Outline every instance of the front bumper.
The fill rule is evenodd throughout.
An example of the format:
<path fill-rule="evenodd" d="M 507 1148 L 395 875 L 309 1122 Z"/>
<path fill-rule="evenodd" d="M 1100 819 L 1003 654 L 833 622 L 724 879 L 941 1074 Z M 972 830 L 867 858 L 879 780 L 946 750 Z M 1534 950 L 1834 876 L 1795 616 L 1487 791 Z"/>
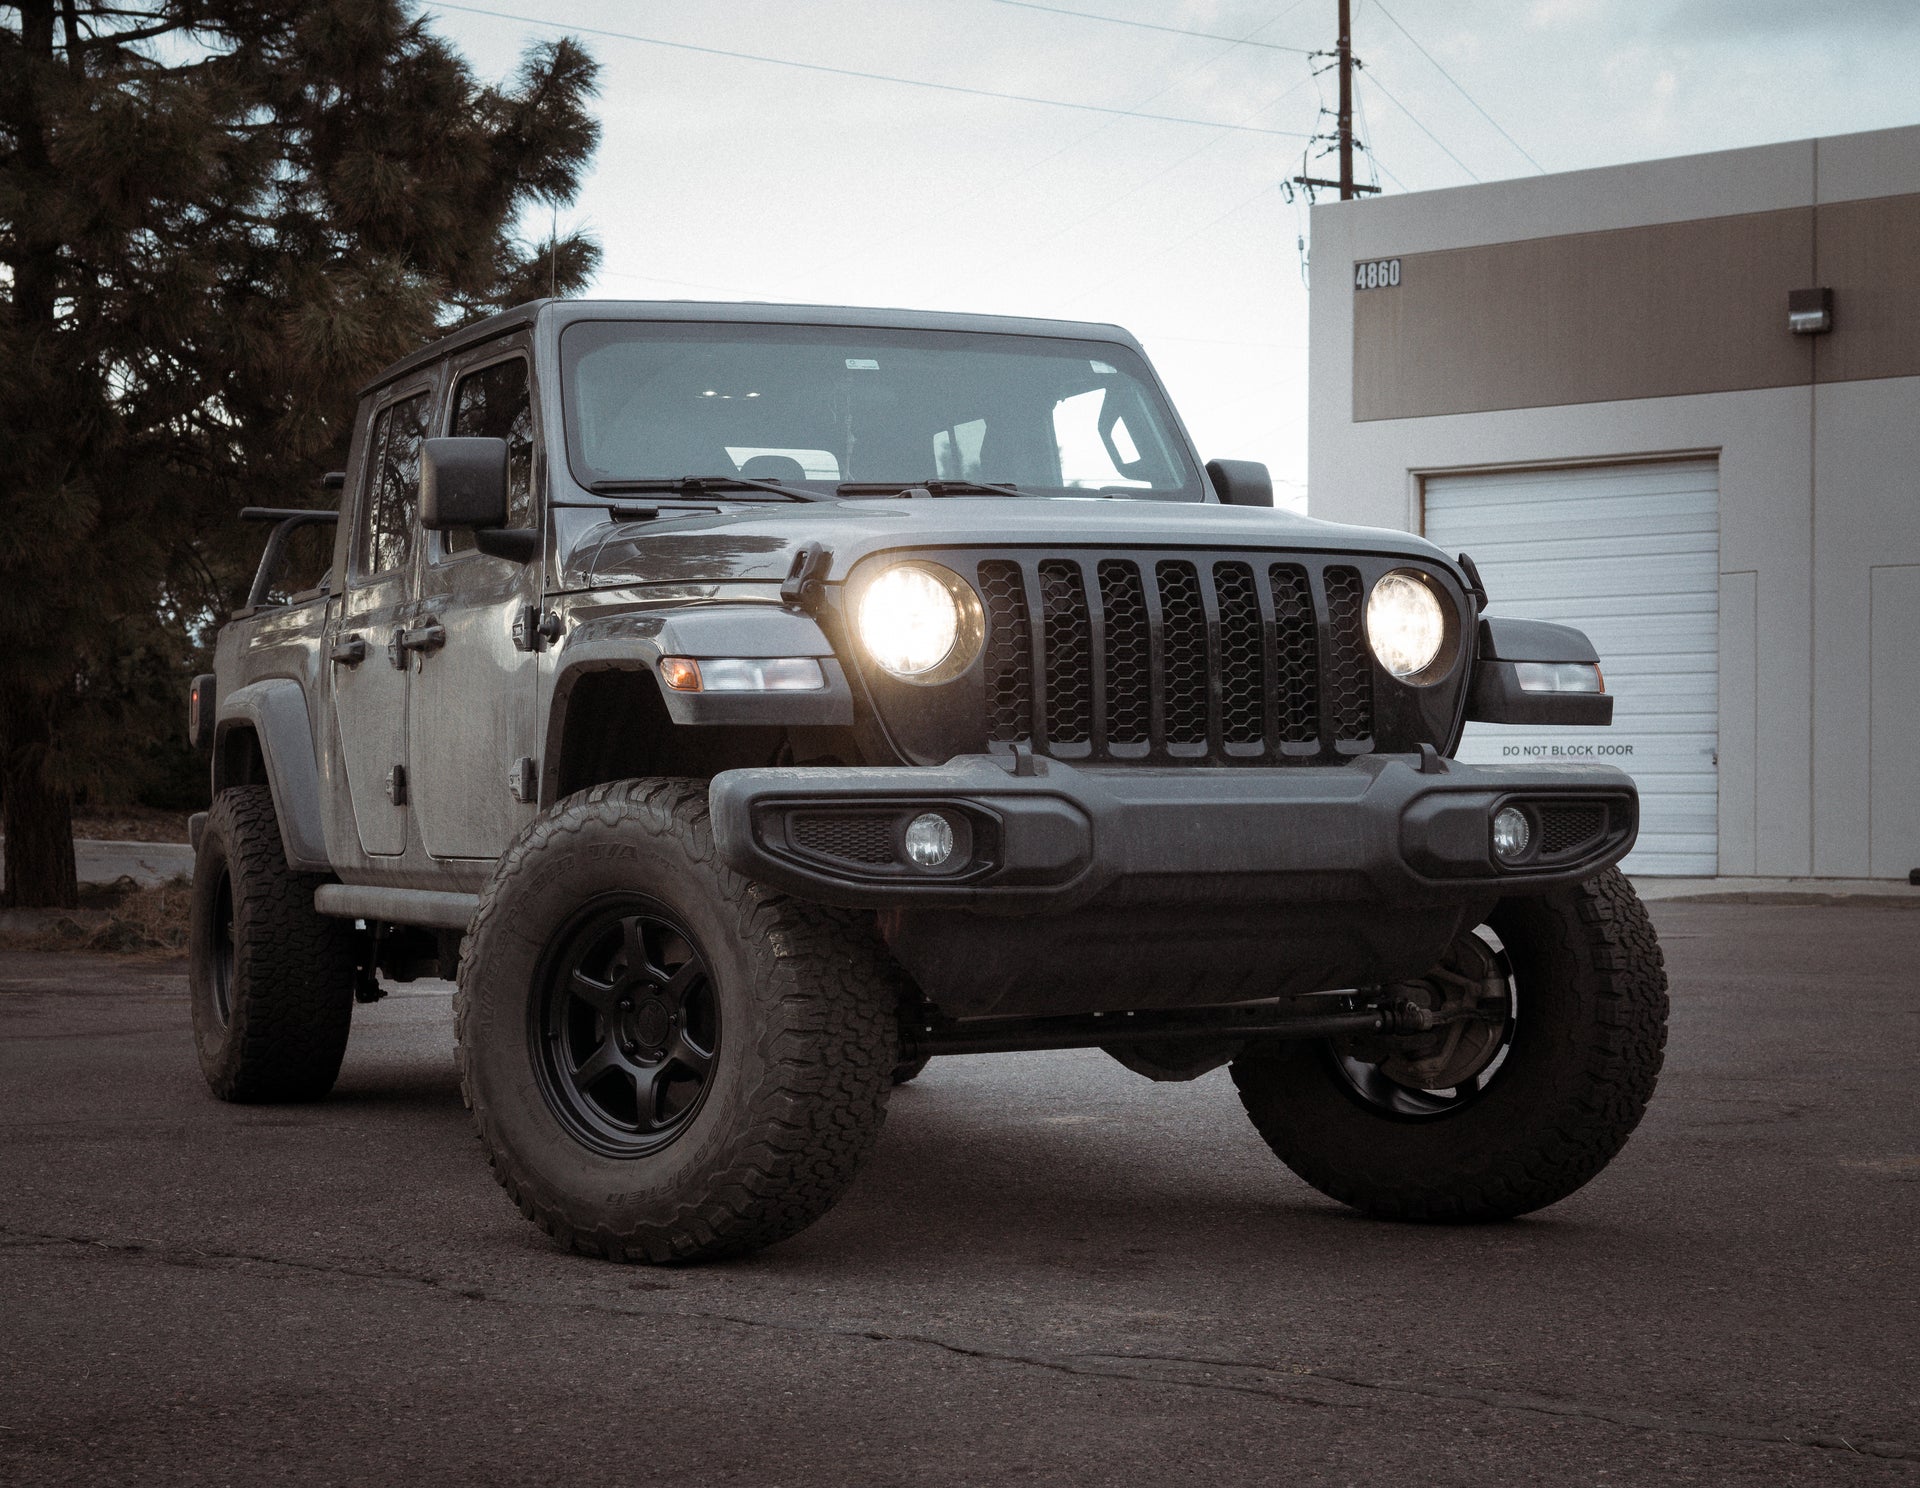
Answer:
<path fill-rule="evenodd" d="M 1368 755 L 1339 766 L 1272 768 L 1083 768 L 1032 756 L 968 756 L 931 768 L 767 768 L 723 772 L 711 782 L 711 812 L 718 850 L 735 870 L 805 898 L 846 907 L 969 909 L 1045 916 L 1096 904 L 1156 903 L 1255 904 L 1365 903 L 1383 907 L 1454 906 L 1551 888 L 1588 877 L 1624 857 L 1637 834 L 1637 795 L 1629 776 L 1602 765 L 1470 766 L 1429 755 Z M 906 823 L 926 812 L 941 814 L 955 831 L 955 860 L 931 869 L 911 865 L 902 845 Z M 1534 824 L 1532 851 L 1518 864 L 1502 864 L 1492 852 L 1491 818 L 1507 804 L 1519 805 Z"/>

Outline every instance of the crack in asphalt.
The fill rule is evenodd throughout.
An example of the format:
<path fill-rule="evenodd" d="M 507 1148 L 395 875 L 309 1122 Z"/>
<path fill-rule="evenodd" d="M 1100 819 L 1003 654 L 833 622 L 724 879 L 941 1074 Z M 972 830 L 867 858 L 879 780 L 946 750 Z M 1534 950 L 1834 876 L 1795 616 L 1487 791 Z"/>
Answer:
<path fill-rule="evenodd" d="M 1523 1392 L 1374 1377 L 1336 1366 L 1274 1364 L 1238 1358 L 1179 1354 L 1085 1353 L 1051 1356 L 1008 1352 L 960 1344 L 929 1335 L 880 1331 L 691 1309 L 648 1309 L 578 1299 L 567 1304 L 575 1310 L 638 1320 L 676 1319 L 807 1335 L 930 1348 L 964 1359 L 1039 1369 L 1068 1376 L 1231 1393 L 1314 1409 L 1369 1410 L 1368 1394 L 1405 1395 L 1482 1408 L 1589 1421 L 1625 1429 L 1796 1447 L 1886 1459 L 1920 1461 L 1920 1445 L 1885 1439 L 1861 1439 L 1695 1417 L 1668 1416 L 1625 1407 L 1599 1406 Z M 192 1267 L 242 1263 L 331 1276 L 417 1285 L 461 1300 L 516 1304 L 512 1294 L 456 1284 L 433 1274 L 243 1251 L 210 1251 L 166 1241 L 0 1230 L 0 1251 L 80 1247 L 159 1264 Z M 1208 1371 L 1233 1371 L 1252 1378 L 1222 1378 Z"/>

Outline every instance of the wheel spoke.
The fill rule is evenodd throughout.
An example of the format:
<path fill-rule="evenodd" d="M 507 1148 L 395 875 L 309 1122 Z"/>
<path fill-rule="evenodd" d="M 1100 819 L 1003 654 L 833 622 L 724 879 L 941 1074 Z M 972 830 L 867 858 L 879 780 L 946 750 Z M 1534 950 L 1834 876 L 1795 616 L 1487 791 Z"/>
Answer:
<path fill-rule="evenodd" d="M 608 1037 L 571 1073 L 576 1088 L 584 1092 L 609 1071 L 624 1067 L 613 1039 Z"/>
<path fill-rule="evenodd" d="M 590 977 L 583 971 L 576 969 L 571 974 L 568 985 L 572 995 L 587 1003 L 603 1014 L 610 1017 L 617 1011 L 618 991 L 616 985 Z"/>
<path fill-rule="evenodd" d="M 628 916 L 621 922 L 625 967 L 625 979 L 630 980 L 641 978 L 652 979 L 656 976 L 645 941 L 645 926 L 642 916 Z"/>
<path fill-rule="evenodd" d="M 691 957 L 669 974 L 662 974 L 660 983 L 662 994 L 672 1007 L 678 1008 L 683 1005 L 688 994 L 704 976 L 704 966 L 698 957 Z"/>
<path fill-rule="evenodd" d="M 647 1132 L 658 1130 L 667 1123 L 660 1116 L 661 1097 L 667 1083 L 666 1076 L 667 1065 L 663 1063 L 649 1069 L 632 1071 L 640 1130 Z"/>
<path fill-rule="evenodd" d="M 699 1048 L 683 1029 L 677 1033 L 667 1052 L 668 1061 L 677 1063 L 698 1079 L 704 1079 L 712 1062 L 713 1050 Z"/>

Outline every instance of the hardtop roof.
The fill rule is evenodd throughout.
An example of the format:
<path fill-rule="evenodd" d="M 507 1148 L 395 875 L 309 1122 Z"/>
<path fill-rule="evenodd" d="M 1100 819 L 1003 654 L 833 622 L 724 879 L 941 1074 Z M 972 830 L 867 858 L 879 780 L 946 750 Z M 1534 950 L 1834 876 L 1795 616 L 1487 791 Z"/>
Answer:
<path fill-rule="evenodd" d="M 584 320 L 723 322 L 963 331 L 1116 342 L 1140 350 L 1138 340 L 1121 326 L 1105 323 L 906 309 L 726 301 L 541 299 L 508 309 L 440 337 L 384 369 L 361 389 L 363 396 L 440 358 L 543 320 L 558 326 Z"/>

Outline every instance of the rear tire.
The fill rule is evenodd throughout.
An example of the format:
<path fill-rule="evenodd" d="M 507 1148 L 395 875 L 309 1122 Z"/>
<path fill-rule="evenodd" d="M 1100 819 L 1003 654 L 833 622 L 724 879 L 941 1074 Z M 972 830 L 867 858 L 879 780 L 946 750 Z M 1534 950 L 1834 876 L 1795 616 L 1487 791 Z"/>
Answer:
<path fill-rule="evenodd" d="M 271 792 L 265 785 L 222 790 L 207 816 L 197 851 L 190 911 L 189 978 L 192 1021 L 199 1059 L 211 1091 L 223 1100 L 248 1103 L 314 1101 L 326 1095 L 337 1078 L 350 1030 L 355 959 L 350 922 L 316 913 L 313 893 L 327 878 L 295 872 L 287 866 Z"/>
<path fill-rule="evenodd" d="M 1633 889 L 1616 869 L 1544 897 L 1503 900 L 1488 921 L 1510 964 L 1515 1014 L 1503 1055 L 1482 1086 L 1445 1097 L 1394 1085 L 1370 1065 L 1366 1081 L 1356 1081 L 1334 1042 L 1319 1040 L 1257 1046 L 1233 1062 L 1232 1073 L 1246 1109 L 1268 1145 L 1295 1173 L 1325 1194 L 1377 1218 L 1458 1223 L 1511 1217 L 1553 1204 L 1587 1183 L 1619 1152 L 1644 1112 L 1661 1068 L 1668 1010 L 1667 982 L 1655 931 Z"/>
<path fill-rule="evenodd" d="M 566 1247 L 613 1260 L 663 1262 L 740 1254 L 787 1238 L 820 1217 L 843 1193 L 879 1136 L 897 1057 L 902 976 L 862 918 L 793 900 L 731 872 L 714 855 L 704 783 L 676 780 L 612 782 L 563 800 L 529 827 L 503 856 L 482 895 L 463 950 L 456 1010 L 462 1087 L 496 1178 L 522 1213 Z"/>

